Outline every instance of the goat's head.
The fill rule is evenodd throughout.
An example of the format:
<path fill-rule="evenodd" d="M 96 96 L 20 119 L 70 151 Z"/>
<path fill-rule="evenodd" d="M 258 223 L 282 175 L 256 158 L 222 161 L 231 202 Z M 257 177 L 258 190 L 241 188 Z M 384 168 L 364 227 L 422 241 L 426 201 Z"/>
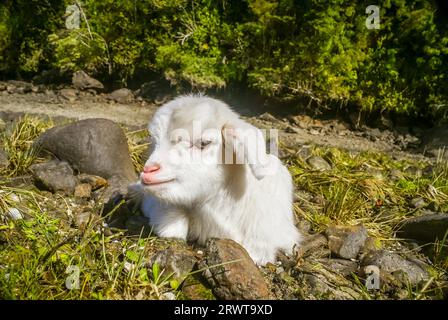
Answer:
<path fill-rule="evenodd" d="M 141 182 L 146 190 L 162 200 L 179 205 L 194 205 L 212 195 L 226 192 L 225 187 L 229 180 L 228 173 L 229 165 L 243 167 L 250 160 L 256 165 L 251 167 L 252 171 L 257 179 L 261 179 L 264 175 L 261 170 L 253 169 L 260 163 L 260 159 L 266 156 L 265 141 L 261 131 L 239 119 L 238 115 L 222 102 L 214 99 L 202 97 L 181 97 L 161 107 L 154 117 L 149 126 L 151 134 L 151 154 L 144 167 L 144 171 L 141 175 Z M 239 170 L 240 174 L 245 175 L 244 170 Z"/>

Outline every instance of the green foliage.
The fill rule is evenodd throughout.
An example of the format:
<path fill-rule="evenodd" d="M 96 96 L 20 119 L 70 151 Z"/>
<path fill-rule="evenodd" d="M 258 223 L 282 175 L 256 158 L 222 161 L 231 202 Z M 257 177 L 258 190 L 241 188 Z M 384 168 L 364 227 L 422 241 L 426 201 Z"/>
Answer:
<path fill-rule="evenodd" d="M 420 0 L 389 0 L 381 3 L 380 30 L 370 30 L 365 26 L 367 1 L 351 2 L 339 0 L 306 0 L 298 2 L 289 0 L 158 0 L 82 1 L 82 8 L 87 19 L 81 18 L 81 30 L 65 30 L 63 15 L 66 6 L 75 2 L 68 0 L 28 1 L 20 0 L 0 5 L 0 72 L 34 73 L 46 68 L 57 68 L 64 71 L 84 69 L 99 76 L 109 73 L 124 82 L 133 77 L 137 71 L 149 71 L 163 74 L 173 85 L 194 87 L 200 89 L 221 88 L 233 82 L 244 82 L 264 95 L 283 101 L 303 102 L 334 107 L 352 105 L 371 111 L 391 110 L 407 114 L 440 117 L 447 116 L 448 37 L 446 16 L 437 8 L 436 2 Z"/>
<path fill-rule="evenodd" d="M 99 35 L 95 33 L 89 34 L 87 30 L 85 29 L 74 30 L 65 35 L 64 33 L 60 35 L 54 34 L 49 35 L 48 39 L 50 44 L 53 47 L 55 60 L 54 65 L 62 71 L 76 71 L 80 69 L 93 73 L 103 66 L 107 65 L 108 61 L 107 50 L 107 45 Z"/>

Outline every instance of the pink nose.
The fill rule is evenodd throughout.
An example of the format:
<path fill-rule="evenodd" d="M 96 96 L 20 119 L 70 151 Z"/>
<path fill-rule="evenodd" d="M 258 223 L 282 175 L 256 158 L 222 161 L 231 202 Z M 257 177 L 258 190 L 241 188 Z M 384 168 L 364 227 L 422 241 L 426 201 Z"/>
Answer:
<path fill-rule="evenodd" d="M 141 176 L 142 181 L 144 184 L 148 184 L 155 183 L 156 181 L 156 179 L 154 179 L 154 175 L 160 170 L 160 166 L 158 165 L 148 165 L 150 166 L 145 166 L 143 172 Z"/>

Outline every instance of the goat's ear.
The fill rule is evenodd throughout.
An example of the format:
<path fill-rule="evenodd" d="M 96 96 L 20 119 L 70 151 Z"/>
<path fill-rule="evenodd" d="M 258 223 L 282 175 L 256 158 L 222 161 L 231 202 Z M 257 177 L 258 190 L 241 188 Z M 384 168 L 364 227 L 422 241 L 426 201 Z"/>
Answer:
<path fill-rule="evenodd" d="M 261 130 L 241 120 L 232 123 L 228 123 L 222 127 L 222 131 L 224 151 L 224 163 L 248 164 L 254 176 L 259 180 L 272 173 L 276 162 L 266 152 L 266 142 Z"/>

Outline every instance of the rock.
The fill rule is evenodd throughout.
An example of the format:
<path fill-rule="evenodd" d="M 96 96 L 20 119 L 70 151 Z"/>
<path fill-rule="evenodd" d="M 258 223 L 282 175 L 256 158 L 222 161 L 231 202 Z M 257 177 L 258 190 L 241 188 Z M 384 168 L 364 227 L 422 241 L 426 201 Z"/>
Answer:
<path fill-rule="evenodd" d="M 169 89 L 170 86 L 166 79 L 160 76 L 159 78 L 149 82 L 143 83 L 139 89 L 135 93 L 136 96 L 154 101 L 157 104 L 161 104 L 171 99 L 172 97 L 173 91 Z"/>
<path fill-rule="evenodd" d="M 104 88 L 103 84 L 99 81 L 91 77 L 86 73 L 83 71 L 78 71 L 74 73 L 72 78 L 72 82 L 75 88 L 80 90 L 91 89 L 102 89 Z"/>
<path fill-rule="evenodd" d="M 429 130 L 426 130 L 422 139 L 421 147 L 422 151 L 434 157 L 439 157 L 439 156 L 443 158 L 448 159 L 448 125 L 443 125 L 438 127 L 435 127 Z"/>
<path fill-rule="evenodd" d="M 330 249 L 332 253 L 342 258 L 349 259 L 355 259 L 363 246 L 368 236 L 367 231 L 364 226 L 360 225 L 355 226 L 330 226 L 326 231 L 326 235 L 328 239 L 329 250 Z"/>
<path fill-rule="evenodd" d="M 2 170 L 8 167 L 9 165 L 9 161 L 7 153 L 4 149 L 0 147 L 0 170 Z"/>
<path fill-rule="evenodd" d="M 353 273 L 357 273 L 358 269 L 358 263 L 355 261 L 348 260 L 342 259 L 319 259 L 318 261 L 324 265 L 327 269 L 339 274 L 345 277 L 349 276 Z"/>
<path fill-rule="evenodd" d="M 82 174 L 84 173 L 77 175 L 78 181 L 80 181 L 82 183 L 86 183 L 90 185 L 92 189 L 92 190 L 96 190 L 105 186 L 108 184 L 107 180 L 99 176 L 94 175 Z"/>
<path fill-rule="evenodd" d="M 74 175 L 72 169 L 67 162 L 60 161 L 56 160 L 54 160 L 44 163 L 35 164 L 29 167 L 35 179 L 47 189 L 53 192 L 61 191 L 67 194 L 73 194 L 76 184 L 76 179 Z"/>
<path fill-rule="evenodd" d="M 264 113 L 259 116 L 259 119 L 270 122 L 278 122 L 278 121 L 274 116 L 267 112 Z"/>
<path fill-rule="evenodd" d="M 320 234 L 315 234 L 306 237 L 298 248 L 297 250 L 298 254 L 299 257 L 306 256 L 314 254 L 323 248 L 326 248 L 328 243 L 327 239 L 324 235 Z"/>
<path fill-rule="evenodd" d="M 442 240 L 448 230 L 448 214 L 429 214 L 422 216 L 408 219 L 404 223 L 400 229 L 397 233 L 402 238 L 412 239 L 423 242 L 433 242 L 437 239 Z"/>
<path fill-rule="evenodd" d="M 166 292 L 162 294 L 161 295 L 161 300 L 176 300 L 176 295 L 172 292 Z"/>
<path fill-rule="evenodd" d="M 289 119 L 291 122 L 292 123 L 296 125 L 302 129 L 308 129 L 308 127 L 310 127 L 313 121 L 314 120 L 310 117 L 306 115 L 299 115 L 295 116 L 290 116 Z"/>
<path fill-rule="evenodd" d="M 367 254 L 362 260 L 361 265 L 364 266 L 374 265 L 378 267 L 380 271 L 380 279 L 387 279 L 395 274 L 394 278 L 397 279 L 397 273 L 401 273 L 405 275 L 406 279 L 399 279 L 397 280 L 406 281 L 408 280 L 413 285 L 417 284 L 423 281 L 427 281 L 429 278 L 428 272 L 422 263 L 418 264 L 412 261 L 407 260 L 396 253 L 390 252 L 383 250 L 373 251 Z"/>
<path fill-rule="evenodd" d="M 310 156 L 306 161 L 311 167 L 314 170 L 320 171 L 324 171 L 331 170 L 331 165 L 325 160 L 321 157 L 317 156 Z"/>
<path fill-rule="evenodd" d="M 2 83 L 0 83 L 0 92 L 3 91 L 5 91 L 7 88 L 6 84 Z"/>
<path fill-rule="evenodd" d="M 151 229 L 150 222 L 148 218 L 140 215 L 136 215 L 134 214 L 129 217 L 126 222 L 125 225 L 128 234 L 131 235 L 144 237 L 148 237 L 151 233 Z"/>
<path fill-rule="evenodd" d="M 13 93 L 19 94 L 23 94 L 31 92 L 33 87 L 31 83 L 20 81 L 11 80 L 7 82 L 7 86 L 6 91 L 7 89 L 8 93 L 15 94 Z"/>
<path fill-rule="evenodd" d="M 8 208 L 8 213 L 11 219 L 15 220 L 19 220 L 23 219 L 23 215 L 22 214 L 17 208 L 11 207 L 12 208 Z"/>
<path fill-rule="evenodd" d="M 340 120 L 333 122 L 332 126 L 335 131 L 339 133 L 342 132 L 348 132 L 350 128 L 350 126 L 345 122 L 341 120 Z"/>
<path fill-rule="evenodd" d="M 269 292 L 268 287 L 258 268 L 254 263 L 245 249 L 233 240 L 212 238 L 208 240 L 202 262 L 201 260 L 200 269 L 206 268 L 203 275 L 213 288 L 213 292 L 219 299 L 234 299 L 238 300 L 267 299 L 269 298 Z"/>
<path fill-rule="evenodd" d="M 115 176 L 118 176 L 130 182 L 135 181 L 136 177 L 133 166 L 128 147 L 126 137 L 121 127 L 112 121 L 104 119 L 87 119 L 65 125 L 54 127 L 46 131 L 37 139 L 36 143 L 41 149 L 49 152 L 58 158 L 69 162 L 72 167 L 80 172 L 90 174 L 97 175 L 108 179 Z"/>
<path fill-rule="evenodd" d="M 121 195 L 128 199 L 128 189 L 130 181 L 119 176 L 115 176 L 110 178 L 107 183 L 107 187 L 98 190 L 94 192 L 94 198 L 99 201 L 103 203 L 107 203 L 111 199 L 117 196 Z"/>
<path fill-rule="evenodd" d="M 306 234 L 310 233 L 311 229 L 311 223 L 303 218 L 296 223 L 296 227 L 304 234 Z"/>
<path fill-rule="evenodd" d="M 92 188 L 90 184 L 86 183 L 80 183 L 82 184 L 78 184 L 75 188 L 74 195 L 75 197 L 84 198 L 90 198 L 92 190 Z"/>
<path fill-rule="evenodd" d="M 415 208 L 420 209 L 425 207 L 428 206 L 428 205 L 423 198 L 419 197 L 420 198 L 415 198 L 411 200 L 411 205 Z"/>
<path fill-rule="evenodd" d="M 134 96 L 131 90 L 130 90 L 126 88 L 122 88 L 117 90 L 116 90 L 111 93 L 107 96 L 107 99 L 113 100 L 119 103 L 125 104 L 128 103 L 132 102 L 134 100 Z"/>
<path fill-rule="evenodd" d="M 59 93 L 63 98 L 71 102 L 77 101 L 76 100 L 78 95 L 78 91 L 76 89 L 68 88 L 64 88 L 66 89 L 61 89 Z"/>
<path fill-rule="evenodd" d="M 194 252 L 185 248 L 179 247 L 173 247 L 160 251 L 156 253 L 151 258 L 149 263 L 149 267 L 152 268 L 153 264 L 157 263 L 161 271 L 164 270 L 162 275 L 166 277 L 172 274 L 172 279 L 176 279 L 180 284 L 192 271 L 197 262 Z"/>

